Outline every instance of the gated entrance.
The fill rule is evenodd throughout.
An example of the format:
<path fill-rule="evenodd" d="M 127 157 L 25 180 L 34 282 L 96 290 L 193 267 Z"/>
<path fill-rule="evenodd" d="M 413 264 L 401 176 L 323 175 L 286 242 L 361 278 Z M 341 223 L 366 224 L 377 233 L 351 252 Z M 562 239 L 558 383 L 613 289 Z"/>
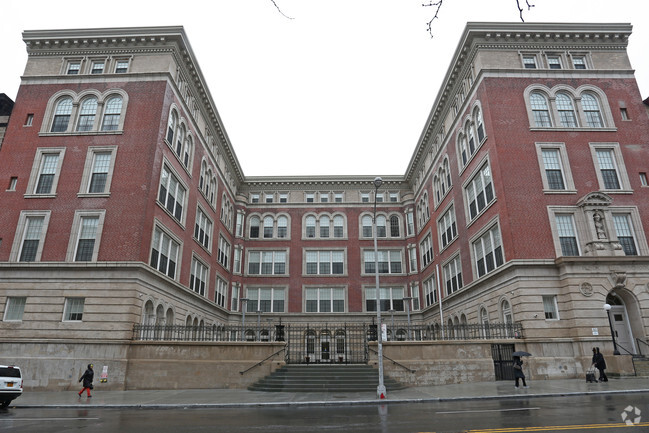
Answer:
<path fill-rule="evenodd" d="M 514 380 L 513 358 L 514 344 L 491 344 L 492 357 L 494 362 L 496 380 Z"/>
<path fill-rule="evenodd" d="M 364 324 L 329 324 L 320 325 L 314 324 L 286 324 L 285 331 L 287 345 L 286 356 L 286 363 L 291 364 L 320 363 L 368 363 L 368 326 Z"/>

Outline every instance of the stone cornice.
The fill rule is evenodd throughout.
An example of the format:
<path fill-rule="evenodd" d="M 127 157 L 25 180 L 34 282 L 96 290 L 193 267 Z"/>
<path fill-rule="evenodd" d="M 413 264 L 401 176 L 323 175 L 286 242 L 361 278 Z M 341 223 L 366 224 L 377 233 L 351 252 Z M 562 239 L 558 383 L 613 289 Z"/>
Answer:
<path fill-rule="evenodd" d="M 262 188 L 271 189 L 315 189 L 324 187 L 329 188 L 339 188 L 344 189 L 355 188 L 374 189 L 373 181 L 375 176 L 292 176 L 287 177 L 247 177 L 245 181 L 244 187 L 250 190 Z M 403 176 L 382 176 L 383 184 L 380 189 L 389 188 L 406 188 L 410 187 L 405 183 Z"/>

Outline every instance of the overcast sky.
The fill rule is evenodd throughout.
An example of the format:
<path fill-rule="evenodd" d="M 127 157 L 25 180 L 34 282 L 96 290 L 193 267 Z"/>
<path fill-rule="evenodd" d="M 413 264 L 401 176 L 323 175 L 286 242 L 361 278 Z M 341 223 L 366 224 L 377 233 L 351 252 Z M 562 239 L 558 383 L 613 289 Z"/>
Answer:
<path fill-rule="evenodd" d="M 250 176 L 316 175 L 320 174 L 377 175 L 404 174 L 467 20 L 519 22 L 519 15 L 515 0 L 445 0 L 438 19 L 433 22 L 433 39 L 425 29 L 435 10 L 421 6 L 424 0 L 274 0 L 288 18 L 279 13 L 271 0 L 152 1 L 114 0 L 104 4 L 92 4 L 85 1 L 3 0 L 0 30 L 0 91 L 15 99 L 27 56 L 21 34 L 23 30 L 75 28 L 182 25 L 185 29 L 245 175 Z M 622 22 L 635 25 L 628 51 L 643 98 L 649 97 L 649 26 L 643 23 L 645 0 L 529 0 L 536 6 L 523 14 L 526 22 Z"/>

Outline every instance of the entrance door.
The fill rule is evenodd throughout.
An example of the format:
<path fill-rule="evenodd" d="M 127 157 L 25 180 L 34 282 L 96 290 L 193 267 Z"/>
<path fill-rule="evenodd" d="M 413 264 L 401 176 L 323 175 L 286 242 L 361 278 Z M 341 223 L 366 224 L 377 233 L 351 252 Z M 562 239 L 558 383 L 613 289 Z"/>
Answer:
<path fill-rule="evenodd" d="M 491 348 L 494 365 L 496 380 L 514 380 L 513 358 L 514 344 L 492 344 Z"/>
<path fill-rule="evenodd" d="M 630 351 L 634 355 L 636 352 L 632 332 L 629 325 L 628 316 L 624 305 L 612 305 L 611 307 L 610 314 L 611 320 L 615 334 L 616 343 L 619 345 L 618 349 L 621 354 L 626 354 Z"/>

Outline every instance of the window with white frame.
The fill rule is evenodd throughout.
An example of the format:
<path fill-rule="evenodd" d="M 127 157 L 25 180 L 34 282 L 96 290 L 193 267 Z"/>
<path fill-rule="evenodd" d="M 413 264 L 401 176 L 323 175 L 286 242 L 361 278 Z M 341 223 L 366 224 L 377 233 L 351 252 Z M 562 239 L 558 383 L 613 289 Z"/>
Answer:
<path fill-rule="evenodd" d="M 409 266 L 409 273 L 413 273 L 417 272 L 417 253 L 416 246 L 414 245 L 410 245 L 408 246 Z"/>
<path fill-rule="evenodd" d="M 626 255 L 638 255 L 637 244 L 635 239 L 633 225 L 630 214 L 613 214 L 613 221 L 618 241 Z"/>
<path fill-rule="evenodd" d="M 98 106 L 98 101 L 96 96 L 90 96 L 81 101 L 78 118 L 77 125 L 77 131 L 81 132 L 90 131 L 94 129 L 94 124 Z"/>
<path fill-rule="evenodd" d="M 65 148 L 38 148 L 36 152 L 27 188 L 27 195 L 37 195 L 48 196 L 55 195 L 57 190 L 58 182 L 65 153 Z"/>
<path fill-rule="evenodd" d="M 446 289 L 446 294 L 449 295 L 457 291 L 463 287 L 463 283 L 460 259 L 459 254 L 443 266 L 443 270 L 444 278 Z"/>
<path fill-rule="evenodd" d="M 580 254 L 573 216 L 572 214 L 560 214 L 555 214 L 555 218 L 557 229 L 557 233 L 563 256 L 579 256 Z"/>
<path fill-rule="evenodd" d="M 591 86 L 587 87 L 581 87 L 577 90 L 565 85 L 558 85 L 550 89 L 539 86 L 530 87 L 525 93 L 528 104 L 528 116 L 531 126 L 538 128 L 604 128 L 608 125 L 613 125 L 613 118 L 604 92 L 597 88 Z"/>
<path fill-rule="evenodd" d="M 334 202 L 337 203 L 342 203 L 344 200 L 344 194 L 341 192 L 338 192 L 334 193 Z"/>
<path fill-rule="evenodd" d="M 438 231 L 440 239 L 440 249 L 444 248 L 454 240 L 457 236 L 457 230 L 455 214 L 453 205 L 451 205 L 446 212 L 442 215 L 438 221 Z"/>
<path fill-rule="evenodd" d="M 73 108 L 73 101 L 71 97 L 67 96 L 60 99 L 56 104 L 54 110 L 53 120 L 51 125 L 50 132 L 67 132 Z"/>
<path fill-rule="evenodd" d="M 196 218 L 194 230 L 194 237 L 196 241 L 209 251 L 211 251 L 211 243 L 213 223 L 207 215 L 199 205 L 196 214 Z"/>
<path fill-rule="evenodd" d="M 192 257 L 192 260 L 190 276 L 190 283 L 189 288 L 202 296 L 205 296 L 207 292 L 208 274 L 208 267 L 201 261 L 196 257 Z"/>
<path fill-rule="evenodd" d="M 22 321 L 26 302 L 26 297 L 8 296 L 6 302 L 6 303 L 3 321 Z"/>
<path fill-rule="evenodd" d="M 238 283 L 232 283 L 231 298 L 231 305 L 230 309 L 235 312 L 240 310 L 239 309 L 239 302 L 240 284 Z"/>
<path fill-rule="evenodd" d="M 281 288 L 247 288 L 247 297 L 248 301 L 246 307 L 246 311 L 250 313 L 254 313 L 258 311 L 263 312 L 271 312 L 278 313 L 285 312 L 285 289 Z"/>
<path fill-rule="evenodd" d="M 79 95 L 75 95 L 74 92 L 68 91 L 66 95 L 56 97 L 48 102 L 45 118 L 42 128 L 42 133 L 51 133 L 84 134 L 90 132 L 107 132 L 119 130 L 123 124 L 127 94 L 117 94 L 113 89 L 101 94 L 96 91 L 90 90 Z"/>
<path fill-rule="evenodd" d="M 546 97 L 542 93 L 535 92 L 530 95 L 530 103 L 532 111 L 535 124 L 536 127 L 550 127 L 552 126 L 548 102 Z"/>
<path fill-rule="evenodd" d="M 378 270 L 380 274 L 399 274 L 403 272 L 402 259 L 402 250 L 378 250 L 378 256 L 374 255 L 374 250 L 364 250 L 363 256 L 364 270 L 366 274 L 375 274 L 375 266 L 378 265 Z M 379 260 L 375 263 L 375 257 Z"/>
<path fill-rule="evenodd" d="M 305 288 L 305 312 L 310 313 L 316 313 L 345 312 L 345 288 L 320 288 Z"/>
<path fill-rule="evenodd" d="M 600 184 L 600 188 L 609 192 L 622 189 L 629 190 L 630 187 L 619 146 L 618 144 L 608 145 L 591 144 L 594 159 L 597 169 L 597 176 Z"/>
<path fill-rule="evenodd" d="M 63 321 L 82 321 L 85 301 L 85 298 L 81 297 L 69 297 L 65 299 Z"/>
<path fill-rule="evenodd" d="M 380 297 L 380 305 L 381 311 L 386 312 L 391 310 L 398 311 L 405 311 L 405 307 L 403 299 L 404 295 L 404 289 L 401 287 L 382 287 L 379 289 Z M 372 287 L 373 288 L 365 288 L 366 311 L 368 312 L 377 311 L 377 303 L 376 288 Z"/>
<path fill-rule="evenodd" d="M 66 74 L 69 75 L 77 75 L 80 73 L 81 67 L 81 61 L 79 60 L 75 60 L 73 61 L 69 61 L 67 65 Z"/>
<path fill-rule="evenodd" d="M 370 194 L 366 192 L 361 192 L 360 194 L 361 198 L 361 202 L 366 203 L 370 202 Z"/>
<path fill-rule="evenodd" d="M 248 250 L 248 275 L 287 275 L 287 252 L 283 250 L 271 251 L 252 251 Z"/>
<path fill-rule="evenodd" d="M 343 250 L 305 250 L 305 270 L 306 275 L 343 275 L 344 273 L 345 254 Z"/>
<path fill-rule="evenodd" d="M 288 202 L 289 194 L 287 193 L 280 193 L 279 196 L 279 202 L 282 203 L 286 203 Z"/>
<path fill-rule="evenodd" d="M 545 320 L 559 320 L 558 308 L 556 296 L 552 295 L 548 295 L 546 296 L 542 296 L 544 310 Z"/>
<path fill-rule="evenodd" d="M 407 212 L 406 210 L 406 220 L 407 236 L 413 236 L 415 232 L 414 217 L 414 213 L 412 210 L 408 210 Z"/>
<path fill-rule="evenodd" d="M 242 265 L 243 250 L 243 246 L 239 245 L 235 245 L 234 249 L 233 262 L 233 273 L 239 274 L 241 273 Z"/>
<path fill-rule="evenodd" d="M 423 285 L 424 289 L 425 305 L 427 307 L 437 303 L 438 299 L 437 292 L 434 275 L 428 279 L 424 281 Z"/>
<path fill-rule="evenodd" d="M 98 253 L 105 212 L 106 211 L 76 211 L 71 239 L 76 239 L 76 243 L 73 247 L 74 261 L 96 261 Z"/>
<path fill-rule="evenodd" d="M 103 60 L 94 60 L 93 62 L 92 60 L 91 74 L 103 74 L 105 66 L 105 61 Z"/>
<path fill-rule="evenodd" d="M 260 197 L 261 196 L 257 193 L 253 193 L 251 194 L 250 195 L 250 203 L 259 203 Z"/>
<path fill-rule="evenodd" d="M 315 193 L 305 193 L 305 200 L 307 203 L 311 203 L 315 202 Z"/>
<path fill-rule="evenodd" d="M 218 248 L 217 261 L 227 270 L 229 265 L 230 249 L 230 245 L 223 236 L 219 236 L 219 244 Z"/>
<path fill-rule="evenodd" d="M 398 202 L 399 200 L 399 193 L 395 192 L 390 192 L 389 195 L 389 201 L 392 202 Z"/>
<path fill-rule="evenodd" d="M 411 304 L 410 309 L 413 311 L 420 310 L 420 302 L 419 283 L 415 282 L 411 282 L 410 285 L 410 296 L 412 299 L 410 300 Z"/>
<path fill-rule="evenodd" d="M 535 69 L 537 68 L 537 64 L 536 57 L 535 55 L 523 55 L 522 57 L 524 69 Z"/>
<path fill-rule="evenodd" d="M 490 168 L 487 161 L 480 169 L 467 185 L 465 188 L 465 192 L 468 205 L 469 217 L 471 221 L 476 219 L 495 199 L 495 192 L 493 186 Z"/>
<path fill-rule="evenodd" d="M 571 97 L 564 93 L 557 93 L 555 101 L 559 116 L 559 122 L 562 127 L 576 128 L 578 126 L 575 111 Z"/>
<path fill-rule="evenodd" d="M 571 55 L 573 67 L 575 69 L 587 69 L 586 61 L 585 56 L 581 55 Z"/>
<path fill-rule="evenodd" d="M 217 276 L 215 282 L 216 285 L 215 290 L 215 297 L 214 302 L 221 307 L 225 308 L 225 301 L 227 298 L 227 282 L 221 277 Z"/>
<path fill-rule="evenodd" d="M 589 93 L 582 94 L 581 102 L 586 120 L 587 126 L 595 128 L 603 128 L 604 124 L 598 99 L 593 95 Z"/>
<path fill-rule="evenodd" d="M 426 267 L 433 259 L 433 252 L 432 239 L 430 234 L 424 238 L 420 244 L 420 253 L 422 265 L 422 268 Z"/>
<path fill-rule="evenodd" d="M 263 238 L 268 239 L 273 238 L 274 230 L 274 219 L 272 216 L 268 215 L 263 218 Z"/>
<path fill-rule="evenodd" d="M 129 60 L 127 59 L 117 59 L 115 63 L 115 73 L 124 73 L 128 72 Z"/>
<path fill-rule="evenodd" d="M 548 55 L 547 58 L 548 67 L 551 69 L 562 69 L 562 65 L 560 56 L 556 55 Z"/>
<path fill-rule="evenodd" d="M 237 211 L 236 220 L 235 231 L 235 235 L 238 237 L 243 237 L 244 217 L 244 213 L 240 211 Z"/>
<path fill-rule="evenodd" d="M 560 148 L 544 147 L 540 148 L 542 165 L 542 175 L 544 182 L 544 188 L 546 189 L 558 191 L 566 190 L 566 184 L 564 170 L 570 166 L 564 163 L 565 147 Z"/>
<path fill-rule="evenodd" d="M 183 223 L 183 211 L 185 207 L 186 195 L 186 189 L 179 179 L 166 163 L 163 164 L 161 172 L 158 199 L 159 204 L 167 210 L 178 222 Z"/>
<path fill-rule="evenodd" d="M 199 179 L 199 189 L 205 198 L 212 207 L 214 207 L 216 203 L 215 204 L 217 189 L 217 183 L 216 178 L 213 173 L 215 172 L 210 165 L 209 166 L 205 158 L 201 163 L 201 169 Z"/>
<path fill-rule="evenodd" d="M 321 203 L 325 203 L 329 202 L 329 193 L 325 192 L 321 192 L 319 193 L 320 201 Z"/>
<path fill-rule="evenodd" d="M 224 192 L 221 202 L 220 219 L 223 223 L 226 228 L 231 231 L 232 229 L 234 208 L 231 202 L 226 194 Z"/>
<path fill-rule="evenodd" d="M 249 238 L 254 239 L 259 238 L 260 234 L 260 230 L 261 220 L 258 216 L 251 216 L 249 219 Z"/>
<path fill-rule="evenodd" d="M 288 218 L 285 216 L 281 215 L 277 217 L 277 238 L 283 239 L 288 237 Z"/>
<path fill-rule="evenodd" d="M 81 187 L 79 193 L 83 195 L 86 194 L 108 194 L 111 186 L 117 149 L 117 146 L 101 147 L 92 146 L 88 148 L 84 168 L 84 172 L 82 178 Z"/>
<path fill-rule="evenodd" d="M 335 215 L 333 219 L 333 230 L 334 238 L 343 238 L 345 235 L 345 220 L 343 216 L 341 215 Z"/>
<path fill-rule="evenodd" d="M 150 264 L 152 267 L 175 280 L 179 257 L 180 243 L 170 236 L 167 232 L 163 231 L 160 227 L 156 226 L 154 230 L 154 234 L 152 242 Z"/>
<path fill-rule="evenodd" d="M 273 203 L 274 199 L 274 194 L 272 193 L 268 193 L 264 194 L 264 202 L 267 203 Z"/>
<path fill-rule="evenodd" d="M 472 242 L 474 260 L 476 273 L 478 278 L 492 271 L 504 263 L 504 256 L 501 239 L 499 231 L 499 226 L 496 224 L 489 229 L 477 239 Z"/>

